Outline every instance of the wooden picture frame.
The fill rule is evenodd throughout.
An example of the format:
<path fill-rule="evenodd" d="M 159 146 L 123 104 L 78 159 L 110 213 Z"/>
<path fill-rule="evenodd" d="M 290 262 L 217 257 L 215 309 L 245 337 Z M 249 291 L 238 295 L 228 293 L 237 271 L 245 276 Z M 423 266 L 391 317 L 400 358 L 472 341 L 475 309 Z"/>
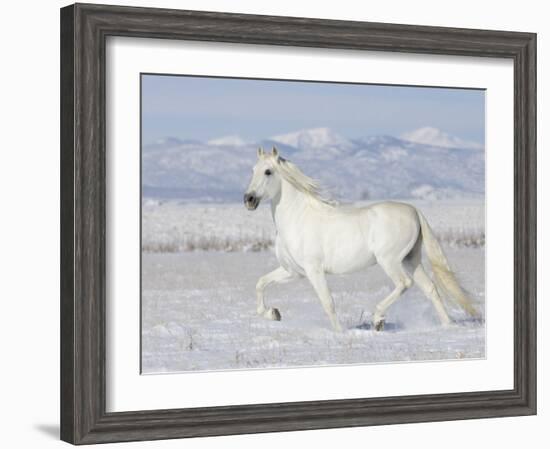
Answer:
<path fill-rule="evenodd" d="M 61 9 L 61 439 L 74 444 L 82 444 L 374 425 L 509 416 L 536 414 L 536 34 L 529 33 L 460 29 L 359 22 L 96 5 L 76 4 Z M 106 301 L 106 224 L 105 49 L 107 36 L 120 36 L 290 46 L 505 58 L 513 59 L 514 70 L 514 389 L 507 390 L 376 398 L 334 400 L 106 413 L 105 327 Z"/>

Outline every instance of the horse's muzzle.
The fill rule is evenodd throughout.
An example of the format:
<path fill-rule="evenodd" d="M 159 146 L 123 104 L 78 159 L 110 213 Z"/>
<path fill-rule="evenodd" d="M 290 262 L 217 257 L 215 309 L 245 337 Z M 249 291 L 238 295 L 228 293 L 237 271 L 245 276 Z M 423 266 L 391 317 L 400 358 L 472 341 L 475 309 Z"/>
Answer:
<path fill-rule="evenodd" d="M 260 202 L 260 198 L 254 195 L 254 193 L 245 193 L 243 198 L 244 202 L 245 205 L 248 210 L 256 210 Z"/>

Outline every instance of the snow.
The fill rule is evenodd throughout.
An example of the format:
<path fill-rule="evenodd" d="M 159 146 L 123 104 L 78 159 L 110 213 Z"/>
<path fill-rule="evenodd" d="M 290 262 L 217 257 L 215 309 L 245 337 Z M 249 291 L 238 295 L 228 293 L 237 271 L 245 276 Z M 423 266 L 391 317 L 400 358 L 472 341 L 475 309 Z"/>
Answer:
<path fill-rule="evenodd" d="M 485 357 L 484 303 L 485 299 L 484 205 L 482 201 L 414 201 L 424 214 L 444 244 L 449 261 L 483 317 L 480 321 L 470 320 L 451 303 L 447 306 L 454 323 L 449 329 L 441 327 L 431 304 L 415 286 L 388 310 L 386 330 L 377 333 L 371 328 L 372 312 L 376 304 L 391 292 L 391 283 L 379 267 L 348 275 L 328 277 L 335 300 L 338 315 L 345 329 L 341 334 L 332 331 L 329 322 L 308 282 L 303 280 L 267 288 L 267 304 L 281 310 L 281 322 L 270 321 L 256 315 L 255 285 L 259 277 L 278 266 L 271 244 L 274 230 L 268 206 L 264 205 L 254 212 L 249 212 L 241 204 L 187 204 L 183 202 L 147 199 L 143 201 L 142 304 L 142 370 L 146 373 L 308 366 L 342 364 L 471 359 Z"/>
<path fill-rule="evenodd" d="M 352 143 L 337 133 L 328 128 L 312 128 L 298 131 L 282 135 L 274 136 L 269 139 L 291 146 L 301 150 L 307 150 L 331 147 L 339 147 L 345 149 L 352 147 Z"/>
<path fill-rule="evenodd" d="M 146 373 L 308 366 L 335 364 L 377 363 L 431 360 L 459 360 L 485 357 L 485 322 L 468 320 L 462 312 L 451 306 L 450 313 L 455 322 L 449 329 L 441 327 L 431 304 L 415 286 L 388 310 L 386 330 L 377 333 L 371 326 L 372 312 L 376 304 L 391 292 L 391 283 L 378 266 L 357 274 L 329 277 L 338 315 L 345 330 L 341 333 L 333 332 L 319 302 L 306 280 L 270 287 L 267 291 L 267 303 L 281 311 L 281 322 L 267 320 L 256 315 L 255 285 L 259 277 L 278 265 L 272 251 L 252 253 L 192 252 L 172 254 L 143 254 L 142 331 L 142 371 Z M 465 287 L 470 290 L 477 308 L 484 312 L 484 249 L 447 248 L 447 255 Z"/>
<path fill-rule="evenodd" d="M 247 145 L 248 142 L 241 137 L 237 135 L 229 135 L 231 136 L 226 136 L 215 139 L 210 140 L 207 142 L 209 145 L 230 146 L 240 146 Z"/>
<path fill-rule="evenodd" d="M 425 127 L 403 134 L 400 138 L 411 142 L 446 148 L 460 148 L 476 150 L 481 150 L 485 147 L 478 143 L 464 140 L 454 136 L 452 136 L 438 129 L 431 127 Z"/>

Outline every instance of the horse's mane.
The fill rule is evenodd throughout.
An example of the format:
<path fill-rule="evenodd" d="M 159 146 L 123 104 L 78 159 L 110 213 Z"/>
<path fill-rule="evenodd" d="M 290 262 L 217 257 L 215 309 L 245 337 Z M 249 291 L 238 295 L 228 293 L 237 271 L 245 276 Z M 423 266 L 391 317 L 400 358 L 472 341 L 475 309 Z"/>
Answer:
<path fill-rule="evenodd" d="M 321 184 L 316 180 L 306 175 L 293 163 L 281 157 L 277 157 L 277 161 L 276 168 L 283 179 L 288 182 L 299 191 L 316 200 L 326 205 L 334 207 L 338 205 L 338 202 L 327 196 Z"/>

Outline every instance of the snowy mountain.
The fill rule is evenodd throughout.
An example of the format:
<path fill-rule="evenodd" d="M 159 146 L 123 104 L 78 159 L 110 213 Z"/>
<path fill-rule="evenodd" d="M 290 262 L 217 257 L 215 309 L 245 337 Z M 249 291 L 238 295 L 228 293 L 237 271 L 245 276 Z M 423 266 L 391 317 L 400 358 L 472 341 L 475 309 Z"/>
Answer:
<path fill-rule="evenodd" d="M 320 149 L 333 148 L 344 150 L 351 148 L 354 145 L 348 140 L 328 128 L 314 128 L 271 137 L 270 140 L 290 146 L 291 146 L 303 151 L 308 151 Z"/>
<path fill-rule="evenodd" d="M 335 198 L 346 200 L 397 198 L 419 198 L 480 197 L 484 194 L 485 175 L 485 156 L 479 144 L 464 141 L 433 128 L 422 128 L 399 138 L 391 136 L 372 136 L 354 140 L 348 139 L 327 128 L 314 128 L 271 137 L 255 142 L 248 142 L 238 136 L 230 136 L 205 142 L 168 138 L 143 147 L 142 156 L 142 183 L 144 197 L 177 198 L 189 201 L 224 201 L 239 202 L 249 181 L 252 167 L 256 160 L 256 148 L 261 145 L 268 150 L 275 144 L 282 156 L 293 161 L 307 174 L 319 180 Z"/>
<path fill-rule="evenodd" d="M 402 135 L 402 139 L 416 143 L 447 148 L 461 148 L 466 149 L 481 150 L 484 148 L 481 144 L 460 139 L 458 137 L 452 136 L 442 131 L 432 127 L 424 127 Z"/>
<path fill-rule="evenodd" d="M 208 141 L 207 143 L 211 145 L 226 146 L 242 146 L 247 144 L 248 142 L 244 140 L 244 139 L 237 135 L 229 135 L 231 136 L 226 136 Z"/>

